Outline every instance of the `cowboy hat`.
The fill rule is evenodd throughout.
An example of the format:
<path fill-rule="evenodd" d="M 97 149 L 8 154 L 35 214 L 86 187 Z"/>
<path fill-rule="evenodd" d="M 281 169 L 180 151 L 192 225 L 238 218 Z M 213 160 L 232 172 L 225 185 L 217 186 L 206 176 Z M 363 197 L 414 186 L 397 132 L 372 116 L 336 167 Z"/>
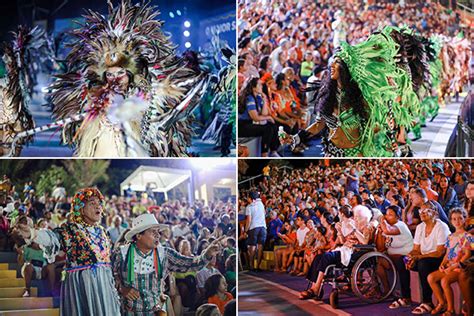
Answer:
<path fill-rule="evenodd" d="M 133 219 L 132 226 L 131 230 L 126 233 L 125 235 L 125 239 L 130 242 L 136 234 L 138 234 L 150 228 L 157 227 L 161 227 L 166 225 L 159 224 L 156 218 L 153 214 L 143 214 Z"/>

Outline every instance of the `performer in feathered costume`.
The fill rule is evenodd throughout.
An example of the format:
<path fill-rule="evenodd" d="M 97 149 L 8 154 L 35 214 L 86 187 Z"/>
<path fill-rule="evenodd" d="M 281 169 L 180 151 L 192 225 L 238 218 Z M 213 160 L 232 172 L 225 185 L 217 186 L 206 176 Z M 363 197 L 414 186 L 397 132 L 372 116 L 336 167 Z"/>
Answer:
<path fill-rule="evenodd" d="M 58 76 L 58 80 L 52 85 L 52 99 L 54 116 L 58 119 L 65 119 L 80 114 L 84 120 L 66 125 L 63 130 L 63 141 L 76 147 L 76 155 L 81 157 L 166 156 L 187 156 L 186 147 L 191 144 L 191 112 L 198 103 L 208 84 L 208 74 L 200 69 L 197 55 L 189 51 L 182 59 L 177 57 L 172 44 L 161 30 L 162 22 L 156 19 L 159 13 L 155 8 L 145 3 L 132 5 L 129 0 L 123 0 L 119 6 L 115 8 L 109 2 L 109 13 L 107 18 L 89 10 L 81 27 L 71 33 L 77 40 L 66 60 L 68 72 Z"/>
<path fill-rule="evenodd" d="M 330 64 L 330 72 L 323 81 L 316 98 L 313 102 L 318 119 L 306 131 L 311 136 L 317 135 L 327 127 L 324 137 L 325 149 L 325 156 L 334 157 L 379 156 L 393 156 L 393 149 L 394 137 L 388 127 L 391 119 L 392 108 L 396 107 L 397 87 L 392 79 L 400 77 L 400 72 L 396 65 L 394 58 L 397 52 L 397 44 L 382 34 L 373 34 L 365 41 L 353 46 L 343 42 L 339 51 L 334 55 Z M 296 142 L 306 140 L 301 140 L 296 137 Z"/>
<path fill-rule="evenodd" d="M 43 31 L 37 27 L 30 29 L 26 27 L 20 26 L 17 33 L 13 33 L 14 38 L 12 42 L 5 45 L 3 51 L 3 58 L 6 68 L 7 77 L 4 85 L 0 85 L 0 156 L 4 156 L 10 152 L 10 146 L 16 134 L 34 128 L 34 121 L 28 109 L 28 106 L 33 92 L 33 88 L 37 71 L 33 68 L 35 56 L 43 54 L 48 54 L 48 48 L 45 35 Z M 14 150 L 13 155 L 19 156 L 22 150 L 22 146 L 32 141 L 32 136 L 22 140 Z"/>
<path fill-rule="evenodd" d="M 231 153 L 230 148 L 233 139 L 235 139 L 234 135 L 235 127 L 236 99 L 236 67 L 235 52 L 231 49 L 227 47 L 221 50 L 226 65 L 220 69 L 217 80 L 217 87 L 214 89 L 216 92 L 212 101 L 211 104 L 219 109 L 213 120 L 203 135 L 202 140 L 212 140 L 216 142 L 216 145 L 220 147 L 222 156 L 227 156 Z"/>

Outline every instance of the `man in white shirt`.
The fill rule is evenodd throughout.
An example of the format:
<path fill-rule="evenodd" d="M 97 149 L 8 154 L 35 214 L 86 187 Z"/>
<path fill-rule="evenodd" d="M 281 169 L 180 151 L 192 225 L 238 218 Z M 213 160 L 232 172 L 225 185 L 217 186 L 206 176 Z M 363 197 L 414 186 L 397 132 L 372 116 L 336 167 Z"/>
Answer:
<path fill-rule="evenodd" d="M 293 252 L 290 256 L 289 261 L 294 260 L 293 268 L 290 272 L 291 275 L 296 275 L 300 273 L 299 268 L 302 264 L 304 259 L 304 248 L 302 248 L 305 240 L 306 235 L 309 230 L 310 229 L 306 226 L 304 217 L 302 215 L 298 215 L 296 221 L 296 225 L 298 228 L 296 232 L 297 238 L 297 244 L 296 244 Z"/>
<path fill-rule="evenodd" d="M 175 238 L 182 237 L 186 238 L 187 236 L 188 235 L 192 233 L 192 232 L 189 227 L 189 221 L 185 218 L 184 217 L 180 219 L 180 225 L 174 226 L 172 229 L 173 237 Z"/>
<path fill-rule="evenodd" d="M 267 232 L 266 233 L 265 209 L 258 192 L 252 191 L 250 193 L 249 204 L 246 209 L 246 224 L 245 231 L 248 235 L 247 242 L 249 254 L 250 264 L 250 269 L 253 270 L 253 266 L 255 254 L 257 249 L 257 263 L 256 270 L 258 271 L 262 259 L 263 253 L 263 245 L 265 244 Z"/>

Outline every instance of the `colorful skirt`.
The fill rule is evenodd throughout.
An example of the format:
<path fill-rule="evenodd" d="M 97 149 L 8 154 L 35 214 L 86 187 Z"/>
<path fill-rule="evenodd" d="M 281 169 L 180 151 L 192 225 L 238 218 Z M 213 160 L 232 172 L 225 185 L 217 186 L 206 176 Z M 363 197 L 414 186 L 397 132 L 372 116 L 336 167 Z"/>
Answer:
<path fill-rule="evenodd" d="M 96 264 L 98 265 L 77 267 L 66 269 L 66 277 L 61 287 L 60 302 L 60 316 L 120 316 L 120 308 L 119 297 L 114 282 L 112 271 L 110 264 Z"/>

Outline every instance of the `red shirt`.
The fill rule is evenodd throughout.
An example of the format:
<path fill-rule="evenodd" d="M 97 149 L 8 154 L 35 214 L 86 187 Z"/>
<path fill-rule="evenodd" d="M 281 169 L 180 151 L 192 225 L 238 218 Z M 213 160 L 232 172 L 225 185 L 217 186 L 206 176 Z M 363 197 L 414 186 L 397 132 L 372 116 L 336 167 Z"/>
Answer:
<path fill-rule="evenodd" d="M 208 303 L 217 305 L 222 315 L 224 312 L 224 308 L 225 304 L 233 299 L 233 297 L 230 293 L 226 292 L 225 291 L 226 298 L 223 300 L 221 300 L 217 294 L 212 296 L 208 298 Z"/>

